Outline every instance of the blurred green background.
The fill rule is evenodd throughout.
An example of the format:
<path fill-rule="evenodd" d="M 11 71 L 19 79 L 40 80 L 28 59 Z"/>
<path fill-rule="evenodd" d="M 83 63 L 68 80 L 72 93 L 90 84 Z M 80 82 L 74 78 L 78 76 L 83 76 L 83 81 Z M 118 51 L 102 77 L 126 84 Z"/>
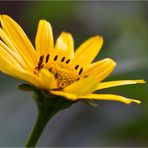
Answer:
<path fill-rule="evenodd" d="M 63 31 L 71 32 L 75 40 L 75 48 L 88 38 L 97 34 L 102 35 L 105 41 L 104 45 L 99 55 L 96 60 L 108 57 L 113 58 L 118 64 L 115 71 L 113 73 L 107 80 L 123 79 L 143 79 L 148 80 L 147 76 L 148 72 L 148 2 L 106 2 L 65 2 L 50 2 L 46 1 L 42 2 L 28 1 L 24 2 L 18 1 L 15 2 L 11 1 L 0 1 L 0 13 L 9 15 L 17 21 L 23 28 L 34 44 L 34 40 L 38 22 L 41 19 L 45 19 L 51 22 L 54 32 L 54 36 L 55 38 Z M 136 104 L 126 105 L 118 102 L 106 101 L 98 101 L 98 108 L 93 108 L 82 103 L 75 103 L 72 107 L 57 114 L 48 125 L 39 141 L 38 146 L 91 146 L 129 146 L 148 146 L 148 90 L 147 84 L 143 85 L 134 85 L 111 88 L 100 92 L 103 93 L 114 93 L 141 100 L 142 104 L 138 105 Z M 16 86 L 22 82 L 0 73 L 0 146 L 23 146 L 31 129 L 36 116 L 36 107 L 31 95 L 17 90 Z"/>

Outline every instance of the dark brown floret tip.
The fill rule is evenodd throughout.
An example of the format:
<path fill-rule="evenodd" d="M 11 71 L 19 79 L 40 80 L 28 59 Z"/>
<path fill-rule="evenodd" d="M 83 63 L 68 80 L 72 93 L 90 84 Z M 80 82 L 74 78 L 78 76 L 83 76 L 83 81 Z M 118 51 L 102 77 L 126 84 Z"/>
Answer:
<path fill-rule="evenodd" d="M 43 63 L 44 55 L 40 56 L 40 57 L 38 65 L 41 65 Z"/>
<path fill-rule="evenodd" d="M 84 78 L 87 78 L 88 76 L 89 75 L 85 75 Z"/>
<path fill-rule="evenodd" d="M 70 61 L 70 59 L 69 59 L 66 61 L 67 65 Z"/>
<path fill-rule="evenodd" d="M 50 54 L 49 56 L 49 53 L 46 57 L 46 64 L 48 62 Z"/>
<path fill-rule="evenodd" d="M 56 73 L 55 76 L 56 80 L 58 77 L 58 73 Z"/>
<path fill-rule="evenodd" d="M 83 71 L 83 68 L 81 68 L 79 72 L 79 74 L 80 76 Z"/>
<path fill-rule="evenodd" d="M 42 62 L 43 63 L 44 56 L 45 55 L 40 56 L 39 60 L 38 65 L 39 66 L 35 67 L 35 71 L 37 68 L 38 72 L 43 66 Z"/>
<path fill-rule="evenodd" d="M 77 78 L 76 81 L 80 80 L 80 78 Z"/>
<path fill-rule="evenodd" d="M 79 65 L 76 65 L 75 68 L 76 71 L 79 67 Z"/>
<path fill-rule="evenodd" d="M 61 60 L 61 62 L 64 62 L 65 58 L 64 56 Z"/>
<path fill-rule="evenodd" d="M 49 68 L 49 71 L 52 72 L 52 68 Z"/>
<path fill-rule="evenodd" d="M 56 61 L 58 57 L 58 56 L 57 54 L 54 58 L 54 61 Z"/>

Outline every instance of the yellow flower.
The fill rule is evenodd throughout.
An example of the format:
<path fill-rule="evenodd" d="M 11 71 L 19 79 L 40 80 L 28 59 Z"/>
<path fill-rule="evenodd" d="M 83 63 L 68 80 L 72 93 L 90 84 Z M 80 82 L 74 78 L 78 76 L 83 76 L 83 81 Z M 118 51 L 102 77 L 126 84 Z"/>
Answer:
<path fill-rule="evenodd" d="M 2 40 L 0 40 L 0 70 L 5 73 L 18 79 L 24 80 L 28 82 L 39 89 L 48 90 L 49 93 L 56 95 L 61 96 L 73 101 L 85 99 L 104 100 L 109 100 L 120 101 L 128 104 L 132 102 L 140 103 L 140 100 L 135 100 L 120 96 L 112 94 L 93 94 L 94 91 L 115 86 L 140 83 L 144 83 L 144 80 L 124 80 L 118 81 L 102 82 L 105 78 L 109 76 L 117 64 L 112 59 L 108 58 L 92 63 L 92 62 L 100 50 L 102 46 L 103 42 L 103 38 L 100 36 L 95 36 L 90 38 L 86 41 L 74 52 L 74 42 L 71 34 L 66 32 L 62 32 L 56 41 L 55 46 L 54 43 L 52 28 L 50 23 L 45 20 L 40 20 L 39 23 L 35 40 L 35 45 L 36 51 L 27 36 L 22 29 L 13 19 L 6 15 L 0 15 L 1 26 L 0 31 L 0 36 Z"/>

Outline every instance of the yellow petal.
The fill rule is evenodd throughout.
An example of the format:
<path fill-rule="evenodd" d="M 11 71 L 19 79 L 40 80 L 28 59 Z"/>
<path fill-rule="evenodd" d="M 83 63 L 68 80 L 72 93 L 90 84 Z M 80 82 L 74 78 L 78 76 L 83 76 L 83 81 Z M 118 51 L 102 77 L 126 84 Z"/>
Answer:
<path fill-rule="evenodd" d="M 17 62 L 15 63 L 18 64 L 23 68 L 28 69 L 27 65 L 26 64 L 19 54 L 13 50 L 12 50 L 5 44 L 0 40 L 0 47 L 1 53 L 2 51 L 5 57 L 6 55 L 8 59 L 9 56 L 9 60 L 13 59 Z"/>
<path fill-rule="evenodd" d="M 30 72 L 26 71 L 21 71 L 15 70 L 17 71 L 14 70 L 16 74 L 17 78 L 25 81 L 31 84 L 36 87 L 40 88 L 41 86 L 41 84 L 38 78 L 37 77 L 37 76 Z"/>
<path fill-rule="evenodd" d="M 37 87 L 40 87 L 40 84 L 37 78 L 34 74 L 23 69 L 16 60 L 16 59 L 13 58 L 10 54 L 6 52 L 0 47 L 0 69 L 2 72 L 11 76 L 18 79 L 24 80 L 32 84 Z"/>
<path fill-rule="evenodd" d="M 27 63 L 33 68 L 37 64 L 37 60 L 35 55 L 35 51 L 32 45 L 27 36 L 22 29 L 13 19 L 6 15 L 2 15 L 0 19 L 1 21 L 2 27 L 5 32 L 10 40 L 11 40 L 12 43 L 18 51 L 22 56 Z"/>
<path fill-rule="evenodd" d="M 68 93 L 72 93 L 78 95 L 82 95 L 87 94 L 93 92 L 96 88 L 97 84 L 98 85 L 94 78 L 90 77 L 83 79 L 73 83 L 73 84 L 70 85 L 65 88 L 64 89 L 63 91 Z"/>
<path fill-rule="evenodd" d="M 107 58 L 102 60 L 91 64 L 87 67 L 86 68 L 83 73 L 83 76 L 88 75 L 93 76 L 95 77 L 98 82 L 99 80 L 99 82 L 103 80 L 110 75 L 114 68 L 115 68 L 116 64 L 112 59 Z"/>
<path fill-rule="evenodd" d="M 76 95 L 74 94 L 61 91 L 51 91 L 49 92 L 55 95 L 64 97 L 68 99 L 69 100 L 75 101 L 76 99 Z"/>
<path fill-rule="evenodd" d="M 6 51 L 0 46 L 0 60 L 4 60 L 8 62 L 10 65 L 14 65 L 17 69 L 22 69 L 22 67 L 16 60 L 13 56 Z"/>
<path fill-rule="evenodd" d="M 66 32 L 62 32 L 59 37 L 58 37 L 55 45 L 55 49 L 58 50 L 62 50 L 63 53 L 64 51 L 65 57 L 69 58 L 73 58 L 74 56 L 74 43 L 73 38 L 71 34 Z"/>
<path fill-rule="evenodd" d="M 0 45 L 1 47 L 8 52 L 10 52 L 12 56 L 13 54 L 17 60 L 18 59 L 17 61 L 26 69 L 29 69 L 30 71 L 30 69 L 29 65 L 25 62 L 24 58 L 21 56 L 17 50 L 8 37 L 4 31 L 0 28 L 0 36 L 2 39 L 6 44 L 4 44 L 1 40 Z"/>
<path fill-rule="evenodd" d="M 4 29 L 3 31 L 0 27 L 0 36 L 5 43 L 6 43 L 9 48 L 11 48 L 11 50 L 12 50 L 17 53 L 18 53 L 17 49 L 15 47 L 12 43 L 10 39 L 9 39 L 7 35 L 4 31 Z"/>
<path fill-rule="evenodd" d="M 54 42 L 53 37 L 53 33 L 52 28 L 50 24 L 50 23 L 45 20 L 40 20 L 39 23 L 38 27 L 35 41 L 36 47 L 36 51 L 38 59 L 41 58 L 39 57 L 43 55 L 45 56 L 49 54 L 52 49 L 53 51 Z"/>
<path fill-rule="evenodd" d="M 47 70 L 46 69 L 42 69 L 39 73 L 39 78 L 43 88 L 48 90 L 57 88 L 57 85 L 54 75 Z"/>
<path fill-rule="evenodd" d="M 145 83 L 145 81 L 143 80 L 118 80 L 120 81 L 115 81 L 105 82 L 99 83 L 97 88 L 96 89 L 96 90 L 100 90 L 101 89 L 113 87 L 118 86 L 125 85 L 134 84 L 141 83 Z"/>
<path fill-rule="evenodd" d="M 111 94 L 89 94 L 84 96 L 79 96 L 79 99 L 87 99 L 102 100 L 106 100 L 117 101 L 122 102 L 126 104 L 130 104 L 130 103 L 134 102 L 138 104 L 142 103 L 140 102 L 142 101 L 130 99 L 122 96 Z"/>
<path fill-rule="evenodd" d="M 34 74 L 27 71 L 25 71 L 19 67 L 10 60 L 5 58 L 5 56 L 4 58 L 0 52 L 0 70 L 4 73 L 9 75 L 15 78 L 23 80 L 30 83 L 35 86 L 38 87 L 40 87 L 40 85 L 39 81 L 35 75 Z"/>
<path fill-rule="evenodd" d="M 86 41 L 77 49 L 75 53 L 74 58 L 71 62 L 73 65 L 77 65 L 78 64 L 82 66 L 83 67 L 87 66 L 88 65 L 92 62 L 100 50 L 103 44 L 103 38 L 100 36 L 96 36 L 91 38 L 90 38 Z"/>

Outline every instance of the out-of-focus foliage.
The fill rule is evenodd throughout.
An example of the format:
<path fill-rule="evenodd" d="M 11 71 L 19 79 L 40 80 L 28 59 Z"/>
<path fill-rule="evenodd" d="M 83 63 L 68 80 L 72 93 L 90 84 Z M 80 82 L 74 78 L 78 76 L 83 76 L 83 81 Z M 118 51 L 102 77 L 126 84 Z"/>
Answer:
<path fill-rule="evenodd" d="M 102 35 L 105 41 L 104 45 L 99 55 L 96 59 L 101 59 L 106 57 L 110 57 L 116 60 L 118 64 L 116 69 L 113 74 L 108 80 L 123 79 L 143 79 L 148 80 L 147 76 L 148 70 L 148 14 L 148 2 L 82 2 L 84 1 L 78 2 L 51 2 L 45 1 L 41 2 L 23 2 L 19 1 L 14 2 L 0 1 L 0 13 L 9 15 L 21 24 L 27 34 L 33 42 L 39 19 L 46 19 L 52 23 L 55 37 L 59 35 L 61 31 L 67 31 L 72 33 L 75 40 L 75 47 L 78 47 L 79 44 L 89 37 L 98 34 Z M 148 146 L 148 89 L 147 85 L 141 85 L 125 86 L 114 88 L 99 92 L 97 93 L 113 93 L 131 97 L 141 99 L 142 103 L 141 105 L 132 104 L 128 106 L 117 102 L 97 102 L 99 106 L 95 109 L 80 103 L 74 105 L 67 110 L 61 112 L 51 120 L 40 140 L 39 146 Z M 30 95 L 17 90 L 15 86 L 21 82 L 0 73 L 0 132 L 0 146 L 21 146 L 24 144 L 30 130 L 35 119 L 36 113 L 35 103 L 33 101 Z"/>

